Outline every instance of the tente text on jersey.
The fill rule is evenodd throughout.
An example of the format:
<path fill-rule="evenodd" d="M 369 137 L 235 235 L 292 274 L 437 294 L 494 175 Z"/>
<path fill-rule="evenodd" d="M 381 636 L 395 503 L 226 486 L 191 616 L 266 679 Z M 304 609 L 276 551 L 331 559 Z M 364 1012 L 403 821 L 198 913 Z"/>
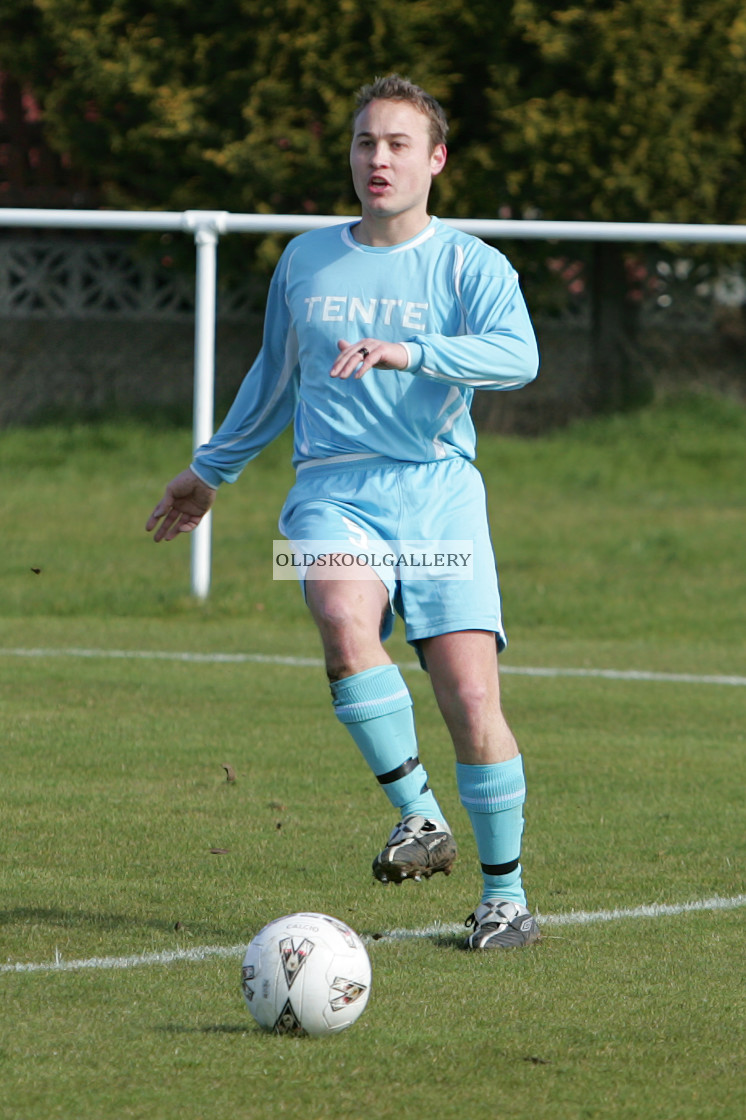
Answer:
<path fill-rule="evenodd" d="M 359 298 L 334 295 L 314 295 L 303 298 L 307 309 L 305 320 L 308 324 L 317 318 L 324 322 L 355 323 L 367 326 L 374 326 L 379 322 L 384 327 L 399 326 L 406 330 L 427 331 L 428 327 L 425 315 L 429 308 L 429 303 L 407 301 L 400 298 L 375 297 L 365 300 Z"/>

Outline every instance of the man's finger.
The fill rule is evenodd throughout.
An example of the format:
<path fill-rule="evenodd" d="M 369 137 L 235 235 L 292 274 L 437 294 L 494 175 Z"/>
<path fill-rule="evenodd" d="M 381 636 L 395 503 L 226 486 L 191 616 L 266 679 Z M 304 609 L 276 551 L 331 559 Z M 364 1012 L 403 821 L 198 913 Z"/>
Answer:
<path fill-rule="evenodd" d="M 147 521 L 145 528 L 147 532 L 151 532 L 155 528 L 162 517 L 169 507 L 159 503 L 154 509 Z"/>
<path fill-rule="evenodd" d="M 153 511 L 146 525 L 146 530 L 150 531 L 157 527 L 154 537 L 155 542 L 159 542 L 164 539 L 171 540 L 176 534 L 171 532 L 174 525 L 178 523 L 183 515 L 164 501 Z"/>
<path fill-rule="evenodd" d="M 154 535 L 154 539 L 157 543 L 164 539 L 168 540 L 173 539 L 169 534 L 175 519 L 175 516 L 165 516 L 162 520 Z"/>
<path fill-rule="evenodd" d="M 342 352 L 335 362 L 330 372 L 332 377 L 338 377 L 342 379 L 347 379 L 357 370 L 356 376 L 360 376 L 368 369 L 372 368 L 373 363 L 368 360 L 371 349 L 363 341 L 358 345 L 346 343 L 341 340 L 337 343 Z"/>
<path fill-rule="evenodd" d="M 154 508 L 146 524 L 146 531 L 150 532 L 154 529 L 162 517 L 168 513 L 172 508 L 172 497 L 167 490 L 164 495 Z"/>

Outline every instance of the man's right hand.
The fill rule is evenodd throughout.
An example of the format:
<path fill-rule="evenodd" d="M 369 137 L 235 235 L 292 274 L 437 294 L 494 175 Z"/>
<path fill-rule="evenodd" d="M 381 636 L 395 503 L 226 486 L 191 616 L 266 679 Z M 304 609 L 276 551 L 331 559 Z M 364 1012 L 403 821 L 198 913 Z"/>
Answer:
<path fill-rule="evenodd" d="M 151 532 L 157 527 L 154 538 L 156 542 L 173 540 L 178 534 L 193 531 L 199 524 L 214 502 L 217 491 L 210 487 L 197 477 L 191 469 L 187 469 L 178 475 L 168 483 L 163 497 L 154 509 L 146 524 L 146 531 Z"/>

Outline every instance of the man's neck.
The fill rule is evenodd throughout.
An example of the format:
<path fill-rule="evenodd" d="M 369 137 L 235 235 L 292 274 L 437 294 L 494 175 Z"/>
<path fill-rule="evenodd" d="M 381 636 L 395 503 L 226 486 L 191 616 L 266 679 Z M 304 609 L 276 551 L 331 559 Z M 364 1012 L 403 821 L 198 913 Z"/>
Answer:
<path fill-rule="evenodd" d="M 421 214 L 405 214 L 378 218 L 374 215 L 364 213 L 359 224 L 352 227 L 352 234 L 357 242 L 374 247 L 383 247 L 399 245 L 414 238 L 428 226 L 431 220 L 430 216 L 425 212 Z"/>

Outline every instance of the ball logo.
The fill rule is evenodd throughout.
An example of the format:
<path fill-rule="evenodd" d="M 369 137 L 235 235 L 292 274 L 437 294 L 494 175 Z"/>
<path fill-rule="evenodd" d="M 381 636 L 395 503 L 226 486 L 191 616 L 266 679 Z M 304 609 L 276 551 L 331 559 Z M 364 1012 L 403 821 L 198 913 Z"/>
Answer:
<path fill-rule="evenodd" d="M 283 938 L 279 944 L 281 959 L 288 989 L 290 989 L 308 957 L 313 950 L 313 943 L 306 938 L 299 942 L 296 938 Z"/>
<path fill-rule="evenodd" d="M 273 1028 L 275 1034 L 285 1034 L 302 1035 L 304 1031 L 296 1013 L 289 999 L 282 1008 Z"/>
<path fill-rule="evenodd" d="M 346 943 L 351 948 L 355 948 L 358 944 L 356 935 L 354 933 L 347 925 L 342 922 L 332 918 L 328 918 L 327 921 L 339 931 Z"/>
<path fill-rule="evenodd" d="M 252 1002 L 254 995 L 254 990 L 251 986 L 250 981 L 254 980 L 255 976 L 255 969 L 253 965 L 243 966 L 242 973 L 242 987 L 245 997 L 248 1002 Z"/>
<path fill-rule="evenodd" d="M 357 982 L 338 977 L 334 981 L 331 990 L 330 1004 L 332 1011 L 339 1011 L 358 1000 L 367 990 L 366 986 Z"/>

